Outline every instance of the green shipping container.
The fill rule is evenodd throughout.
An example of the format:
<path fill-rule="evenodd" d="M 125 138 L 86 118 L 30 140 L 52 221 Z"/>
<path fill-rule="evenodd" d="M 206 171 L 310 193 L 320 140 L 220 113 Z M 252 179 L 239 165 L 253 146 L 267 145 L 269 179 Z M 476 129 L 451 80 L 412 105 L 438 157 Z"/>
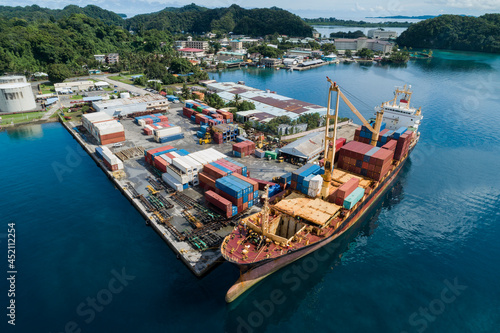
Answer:
<path fill-rule="evenodd" d="M 356 205 L 363 197 L 365 192 L 364 188 L 360 187 L 357 187 L 344 201 L 342 206 L 346 209 L 350 209 Z"/>
<path fill-rule="evenodd" d="M 277 153 L 275 152 L 269 151 L 265 151 L 265 158 L 271 157 L 273 159 L 277 159 Z"/>
<path fill-rule="evenodd" d="M 202 112 L 203 109 L 201 107 L 197 107 L 195 110 L 198 112 Z"/>

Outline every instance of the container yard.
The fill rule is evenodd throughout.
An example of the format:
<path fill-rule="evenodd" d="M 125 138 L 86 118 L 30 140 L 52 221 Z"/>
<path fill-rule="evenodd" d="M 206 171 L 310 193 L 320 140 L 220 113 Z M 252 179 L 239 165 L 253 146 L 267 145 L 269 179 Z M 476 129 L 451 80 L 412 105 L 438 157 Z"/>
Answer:
<path fill-rule="evenodd" d="M 100 112 L 85 114 L 81 123 L 64 122 L 65 126 L 84 148 L 114 184 L 142 215 L 146 224 L 152 227 L 195 275 L 201 277 L 223 260 L 220 250 L 220 243 L 233 229 L 239 220 L 260 211 L 262 207 L 261 195 L 267 186 L 271 202 L 282 197 L 292 189 L 297 189 L 306 195 L 315 196 L 321 189 L 323 168 L 319 165 L 320 161 L 305 165 L 285 163 L 279 158 L 278 143 L 263 144 L 263 134 L 251 138 L 233 121 L 232 112 L 212 108 L 197 100 L 171 105 L 169 112 L 136 112 L 118 120 Z M 121 129 L 120 141 L 112 141 L 117 137 L 106 137 L 108 132 L 100 132 L 100 122 L 113 124 L 113 128 Z M 358 126 L 350 123 L 342 127 L 339 134 L 352 139 Z M 345 201 L 355 202 L 360 193 L 345 193 Z M 405 147 L 403 138 L 400 151 Z M 351 159 L 344 162 L 350 165 Z"/>

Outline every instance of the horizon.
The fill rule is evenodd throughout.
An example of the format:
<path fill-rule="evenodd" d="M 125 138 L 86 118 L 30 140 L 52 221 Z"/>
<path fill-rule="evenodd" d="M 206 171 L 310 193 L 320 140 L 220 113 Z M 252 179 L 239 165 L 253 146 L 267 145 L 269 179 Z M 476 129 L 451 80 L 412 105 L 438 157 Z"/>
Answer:
<path fill-rule="evenodd" d="M 234 4 L 246 9 L 278 7 L 304 18 L 334 17 L 338 19 L 359 20 L 371 18 L 382 19 L 389 16 L 435 16 L 449 14 L 456 15 L 479 16 L 489 13 L 500 13 L 500 2 L 493 0 L 482 1 L 478 0 L 438 0 L 432 3 L 427 0 L 417 0 L 409 4 L 399 0 L 391 0 L 374 4 L 368 0 L 361 0 L 354 3 L 340 3 L 336 4 L 325 0 L 315 0 L 307 9 L 299 7 L 304 3 L 296 1 L 275 1 L 271 3 L 259 0 L 252 2 L 256 5 L 249 7 L 243 6 L 242 1 L 220 0 L 202 4 L 187 0 L 178 1 L 134 0 L 125 4 L 116 0 L 107 1 L 101 0 L 79 0 L 75 1 L 57 0 L 50 0 L 28 1 L 22 4 L 10 3 L 0 0 L 0 5 L 12 7 L 37 5 L 41 7 L 52 9 L 62 9 L 69 5 L 76 5 L 82 7 L 89 5 L 94 5 L 118 14 L 124 14 L 129 18 L 137 15 L 154 13 L 162 10 L 167 7 L 182 7 L 194 3 L 199 6 L 210 8 L 228 7 Z M 330 7 L 337 6 L 337 10 L 324 10 L 327 3 Z"/>

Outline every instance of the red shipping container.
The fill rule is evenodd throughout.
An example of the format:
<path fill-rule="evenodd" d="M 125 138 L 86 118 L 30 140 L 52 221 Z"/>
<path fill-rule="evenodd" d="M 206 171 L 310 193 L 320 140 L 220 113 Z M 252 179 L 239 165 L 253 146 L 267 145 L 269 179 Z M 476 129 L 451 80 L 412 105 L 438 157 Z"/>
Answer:
<path fill-rule="evenodd" d="M 227 163 L 225 162 L 228 162 L 224 159 L 221 159 L 214 162 L 222 166 L 227 169 L 228 169 L 233 173 L 231 174 L 237 173 L 237 169 L 233 164 Z"/>
<path fill-rule="evenodd" d="M 118 169 L 118 165 L 114 164 L 116 165 L 112 165 L 105 159 L 103 159 L 103 162 L 108 169 L 108 170 L 113 171 L 119 170 Z"/>
<path fill-rule="evenodd" d="M 220 189 L 216 188 L 216 193 L 228 200 L 233 204 L 233 205 L 242 207 L 241 206 L 243 203 L 243 198 L 235 198 L 233 197 L 229 194 Z"/>
<path fill-rule="evenodd" d="M 248 202 L 244 202 L 242 206 L 242 211 L 245 211 L 248 207 Z"/>
<path fill-rule="evenodd" d="M 397 145 L 397 141 L 395 140 L 390 140 L 390 141 L 383 145 L 382 148 L 385 149 L 393 151 L 395 151 Z"/>
<path fill-rule="evenodd" d="M 339 187 L 336 192 L 335 203 L 336 204 L 340 206 L 344 204 L 343 203 L 346 197 L 350 195 L 359 185 L 359 179 L 354 177 Z"/>
<path fill-rule="evenodd" d="M 206 189 L 210 189 L 215 191 L 215 180 L 205 173 L 201 172 L 203 173 L 199 173 L 199 180 L 202 185 L 204 185 L 205 190 Z"/>
<path fill-rule="evenodd" d="M 225 163 L 230 166 L 236 170 L 236 173 L 240 174 L 241 176 L 242 172 L 242 167 L 232 163 L 231 162 L 224 159 L 224 163 Z"/>
<path fill-rule="evenodd" d="M 207 201 L 223 211 L 224 212 L 226 217 L 230 218 L 232 214 L 232 206 L 231 202 L 212 191 L 209 191 L 205 192 L 205 198 Z"/>
<path fill-rule="evenodd" d="M 253 191 L 256 191 L 260 189 L 260 187 L 259 180 L 243 176 L 239 174 L 234 174 L 234 176 L 252 185 L 253 187 Z M 273 184 L 275 183 L 270 183 Z"/>
<path fill-rule="evenodd" d="M 222 177 L 227 176 L 227 173 L 209 164 L 205 164 L 202 171 L 214 179 L 217 179 Z"/>
<path fill-rule="evenodd" d="M 150 165 L 152 162 L 152 155 L 159 152 L 175 148 L 170 145 L 166 145 L 158 148 L 150 149 L 146 151 L 145 159 Z"/>
<path fill-rule="evenodd" d="M 291 183 L 290 187 L 295 190 L 297 187 L 297 182 L 292 180 Z"/>
<path fill-rule="evenodd" d="M 162 158 L 160 157 L 156 157 L 153 163 L 153 164 L 156 168 L 164 173 L 166 172 L 166 169 L 169 164 L 169 163 Z"/>

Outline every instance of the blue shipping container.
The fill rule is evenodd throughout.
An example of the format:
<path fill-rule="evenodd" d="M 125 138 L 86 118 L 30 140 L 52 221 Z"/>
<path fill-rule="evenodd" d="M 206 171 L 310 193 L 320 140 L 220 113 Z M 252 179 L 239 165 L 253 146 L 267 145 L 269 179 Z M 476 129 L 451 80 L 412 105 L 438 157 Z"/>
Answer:
<path fill-rule="evenodd" d="M 163 143 L 180 139 L 184 138 L 184 134 L 182 133 L 178 133 L 180 134 L 176 134 L 164 137 L 159 138 L 159 142 L 162 143 Z"/>
<path fill-rule="evenodd" d="M 361 187 L 358 187 L 344 200 L 343 207 L 347 209 L 351 209 L 353 207 L 361 200 L 364 195 L 365 190 Z"/>
<path fill-rule="evenodd" d="M 365 162 L 369 163 L 370 161 L 370 157 L 378 151 L 381 149 L 378 147 L 374 147 L 364 155 L 363 160 Z"/>
<path fill-rule="evenodd" d="M 190 154 L 187 150 L 183 149 L 181 149 L 177 151 L 178 154 L 182 156 L 185 156 Z"/>
<path fill-rule="evenodd" d="M 399 128 L 399 129 L 395 131 L 393 135 L 394 139 L 399 139 L 399 137 L 407 131 L 407 128 L 406 127 L 403 127 Z"/>
<path fill-rule="evenodd" d="M 103 159 L 103 152 L 102 147 L 96 147 L 95 152 L 98 158 L 99 157 L 101 159 Z"/>

